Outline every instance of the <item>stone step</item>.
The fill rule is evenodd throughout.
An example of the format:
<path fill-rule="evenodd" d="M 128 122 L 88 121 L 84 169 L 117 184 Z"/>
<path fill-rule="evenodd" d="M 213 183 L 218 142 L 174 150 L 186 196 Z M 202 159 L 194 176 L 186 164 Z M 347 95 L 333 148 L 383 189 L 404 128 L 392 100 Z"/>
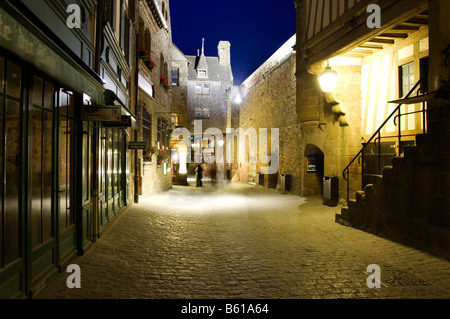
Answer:
<path fill-rule="evenodd" d="M 350 199 L 347 204 L 348 207 L 348 211 L 351 212 L 355 212 L 357 209 L 357 203 L 356 199 Z"/>
<path fill-rule="evenodd" d="M 435 141 L 435 140 L 432 134 L 417 134 L 415 138 L 416 142 L 416 145 L 420 148 L 423 146 L 427 146 L 434 143 Z"/>
<path fill-rule="evenodd" d="M 352 214 L 349 209 L 348 207 L 343 207 L 341 208 L 341 212 L 340 214 L 336 214 L 335 217 L 336 222 L 343 224 L 350 224 L 352 220 Z"/>
<path fill-rule="evenodd" d="M 414 145 L 416 146 L 408 146 L 404 148 L 404 156 L 405 160 L 412 160 L 420 158 L 421 154 L 419 149 L 418 146 Z"/>
<path fill-rule="evenodd" d="M 361 205 L 365 197 L 365 192 L 363 191 L 357 191 L 356 194 L 356 204 L 360 204 L 361 202 Z"/>
<path fill-rule="evenodd" d="M 392 166 L 394 167 L 398 167 L 403 165 L 405 161 L 405 158 L 402 156 L 395 156 L 397 157 L 393 157 L 391 161 L 392 162 Z"/>

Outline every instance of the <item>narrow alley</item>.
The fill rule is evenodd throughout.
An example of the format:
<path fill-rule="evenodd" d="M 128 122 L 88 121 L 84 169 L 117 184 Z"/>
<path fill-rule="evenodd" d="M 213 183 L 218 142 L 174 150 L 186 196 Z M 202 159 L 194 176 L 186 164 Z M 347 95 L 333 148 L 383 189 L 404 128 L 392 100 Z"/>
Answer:
<path fill-rule="evenodd" d="M 305 198 L 249 184 L 230 184 L 213 186 L 208 182 L 201 189 L 194 186 L 175 186 L 167 192 L 157 194 L 128 208 L 96 244 L 83 256 L 77 257 L 73 262 L 81 267 L 81 288 L 68 289 L 66 281 L 70 273 L 63 271 L 38 295 L 39 299 L 254 299 L 402 298 L 450 298 L 450 262 L 421 251 L 336 223 L 334 219 L 340 208 L 323 205 L 320 197 Z M 381 273 L 381 288 L 368 288 L 368 265 L 379 265 Z"/>

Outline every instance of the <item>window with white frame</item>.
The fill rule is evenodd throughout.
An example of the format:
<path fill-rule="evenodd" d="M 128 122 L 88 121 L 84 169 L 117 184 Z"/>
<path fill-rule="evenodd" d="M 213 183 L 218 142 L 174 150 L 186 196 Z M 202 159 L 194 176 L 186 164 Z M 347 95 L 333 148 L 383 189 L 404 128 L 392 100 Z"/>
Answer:
<path fill-rule="evenodd" d="M 207 71 L 205 70 L 198 70 L 198 78 L 206 78 L 207 76 Z"/>

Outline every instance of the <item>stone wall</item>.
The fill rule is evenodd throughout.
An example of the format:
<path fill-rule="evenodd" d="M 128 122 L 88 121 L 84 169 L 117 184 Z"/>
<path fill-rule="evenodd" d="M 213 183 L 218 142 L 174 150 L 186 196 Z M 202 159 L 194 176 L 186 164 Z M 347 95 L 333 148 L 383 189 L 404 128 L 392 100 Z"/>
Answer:
<path fill-rule="evenodd" d="M 149 53 L 156 66 L 150 71 L 140 59 L 139 63 L 140 75 L 146 79 L 153 87 L 153 94 L 146 92 L 143 88 L 139 87 L 138 105 L 138 113 L 141 118 L 144 107 L 151 117 L 151 145 L 157 146 L 157 129 L 158 118 L 162 118 L 169 122 L 171 118 L 172 98 L 172 92 L 163 87 L 160 82 L 160 77 L 165 76 L 164 71 L 164 64 L 167 64 L 167 71 L 169 86 L 171 82 L 172 48 L 172 40 L 170 32 L 158 26 L 155 21 L 151 13 L 147 8 L 145 2 L 140 2 L 141 22 L 145 24 L 145 29 L 150 31 L 151 37 L 151 45 Z M 156 165 L 156 158 L 154 155 L 151 162 L 144 162 L 142 155 L 143 151 L 139 151 L 138 166 L 138 175 L 140 179 L 141 196 L 147 196 L 153 192 L 158 192 L 166 190 L 171 187 L 171 173 L 163 174 L 163 165 Z M 144 140 L 142 139 L 142 126 L 137 135 L 139 141 Z M 138 124 L 142 125 L 141 120 Z M 170 161 L 167 165 L 170 167 Z"/>
<path fill-rule="evenodd" d="M 301 153 L 304 158 L 303 164 L 302 195 L 317 195 L 322 193 L 323 176 L 337 177 L 339 181 L 339 196 L 342 202 L 346 199 L 347 187 L 342 175 L 346 166 L 361 148 L 361 88 L 360 84 L 361 66 L 348 63 L 342 63 L 337 65 L 331 65 L 333 70 L 337 71 L 339 78 L 338 83 L 332 94 L 326 94 L 321 91 L 317 78 L 325 66 L 320 66 L 318 74 L 304 73 L 297 78 L 297 111 L 298 119 L 302 128 L 303 137 L 301 145 L 306 152 L 307 148 L 317 148 L 324 154 L 323 175 L 307 173 L 306 162 L 307 153 Z M 361 188 L 361 179 L 358 167 L 351 167 L 350 189 L 355 191 Z"/>
<path fill-rule="evenodd" d="M 187 91 L 188 89 L 188 118 L 189 128 L 193 133 L 194 129 L 193 123 L 195 119 L 195 111 L 197 107 L 201 109 L 206 108 L 210 109 L 210 117 L 202 119 L 203 130 L 210 128 L 219 128 L 224 134 L 226 130 L 227 112 L 227 90 L 231 90 L 231 83 L 221 82 L 223 81 L 198 80 L 196 81 L 189 81 Z M 207 95 L 195 93 L 195 87 L 196 83 L 202 83 L 206 82 L 210 84 L 210 94 Z"/>
<path fill-rule="evenodd" d="M 240 127 L 245 129 L 252 128 L 279 128 L 279 150 L 280 158 L 277 180 L 277 188 L 281 188 L 282 175 L 291 175 L 291 192 L 302 196 L 323 195 L 323 176 L 339 177 L 340 198 L 345 200 L 347 187 L 342 177 L 343 170 L 361 148 L 361 60 L 341 59 L 330 66 L 339 74 L 339 80 L 333 94 L 324 95 L 319 86 L 318 75 L 324 70 L 325 65 L 312 66 L 308 72 L 303 72 L 296 77 L 296 55 L 292 50 L 294 36 L 241 85 L 243 102 L 239 111 Z M 257 182 L 256 177 L 264 165 L 259 162 L 240 164 L 233 178 L 244 182 Z M 352 178 L 349 188 L 356 191 L 360 188 L 361 180 L 357 168 L 352 168 Z M 316 171 L 308 171 L 308 159 L 316 158 Z M 269 178 L 265 178 L 264 185 L 269 188 Z"/>
<path fill-rule="evenodd" d="M 240 127 L 246 130 L 250 128 L 255 128 L 260 141 L 259 128 L 267 129 L 267 150 L 270 154 L 271 143 L 269 131 L 273 128 L 279 129 L 279 167 L 278 172 L 274 178 L 280 188 L 281 174 L 291 175 L 291 193 L 300 194 L 300 179 L 302 163 L 302 153 L 301 144 L 302 134 L 296 118 L 296 92 L 295 69 L 295 55 L 292 50 L 282 57 L 280 61 L 269 60 L 241 85 L 243 100 L 239 113 Z M 256 182 L 256 176 L 266 164 L 262 164 L 259 158 L 257 163 L 244 163 L 239 165 L 239 169 L 234 173 L 234 179 L 243 182 Z M 264 185 L 269 188 L 269 177 L 264 178 Z"/>
<path fill-rule="evenodd" d="M 179 78 L 177 86 L 172 86 L 172 113 L 178 114 L 178 125 L 186 128 L 188 127 L 187 94 L 189 62 L 181 51 L 172 43 L 172 69 L 177 69 L 179 73 Z"/>

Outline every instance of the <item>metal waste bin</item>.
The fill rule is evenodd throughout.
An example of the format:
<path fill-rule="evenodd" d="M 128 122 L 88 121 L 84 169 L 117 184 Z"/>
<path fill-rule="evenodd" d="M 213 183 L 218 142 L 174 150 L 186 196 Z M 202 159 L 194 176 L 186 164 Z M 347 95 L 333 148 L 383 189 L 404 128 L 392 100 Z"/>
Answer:
<path fill-rule="evenodd" d="M 263 187 L 264 183 L 264 175 L 260 173 L 262 172 L 257 172 L 256 174 L 256 178 L 255 183 L 258 185 L 262 185 Z"/>
<path fill-rule="evenodd" d="M 332 206 L 337 206 L 339 199 L 339 181 L 338 177 L 325 176 L 323 179 L 323 202 L 325 205 Z"/>
<path fill-rule="evenodd" d="M 286 191 L 289 192 L 291 188 L 291 175 L 283 174 L 281 174 L 280 185 L 281 189 Z"/>

